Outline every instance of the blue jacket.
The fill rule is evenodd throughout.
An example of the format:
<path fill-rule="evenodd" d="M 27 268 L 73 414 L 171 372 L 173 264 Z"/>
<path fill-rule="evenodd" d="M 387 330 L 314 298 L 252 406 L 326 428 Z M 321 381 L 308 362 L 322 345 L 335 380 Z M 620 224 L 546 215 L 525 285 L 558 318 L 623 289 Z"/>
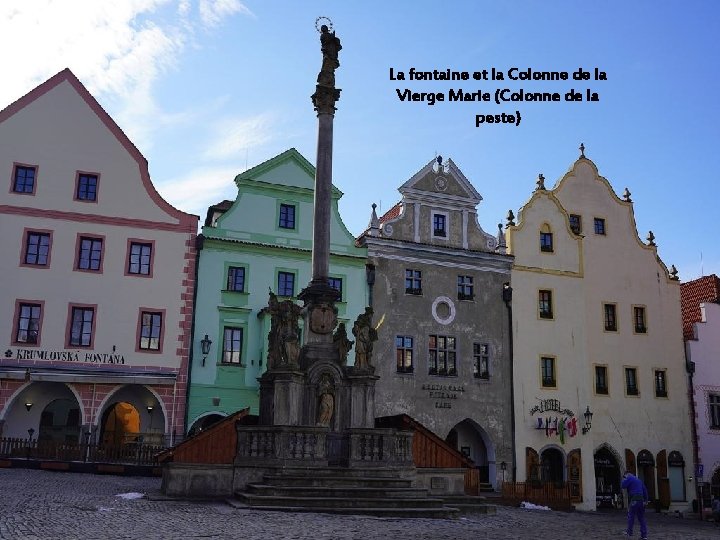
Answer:
<path fill-rule="evenodd" d="M 641 480 L 632 474 L 628 474 L 626 478 L 624 478 L 621 484 L 621 488 L 628 490 L 629 499 L 648 501 L 648 495 L 647 488 Z"/>

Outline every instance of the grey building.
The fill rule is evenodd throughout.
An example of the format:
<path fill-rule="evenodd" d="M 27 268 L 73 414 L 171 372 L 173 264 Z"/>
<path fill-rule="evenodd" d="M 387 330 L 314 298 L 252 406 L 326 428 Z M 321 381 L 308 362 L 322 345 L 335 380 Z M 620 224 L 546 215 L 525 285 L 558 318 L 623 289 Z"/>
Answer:
<path fill-rule="evenodd" d="M 471 458 L 480 470 L 480 480 L 497 486 L 506 474 L 509 481 L 513 461 L 512 426 L 512 361 L 507 307 L 503 299 L 504 284 L 509 282 L 512 257 L 506 254 L 502 232 L 496 238 L 484 232 L 477 221 L 477 207 L 482 197 L 452 161 L 444 162 L 439 158 L 430 162 L 400 187 L 401 201 L 379 219 L 373 209 L 370 226 L 357 241 L 368 250 L 368 279 L 371 284 L 371 300 L 378 337 L 373 356 L 379 378 L 376 388 L 376 416 L 408 414 Z M 503 461 L 508 473 L 500 469 Z"/>

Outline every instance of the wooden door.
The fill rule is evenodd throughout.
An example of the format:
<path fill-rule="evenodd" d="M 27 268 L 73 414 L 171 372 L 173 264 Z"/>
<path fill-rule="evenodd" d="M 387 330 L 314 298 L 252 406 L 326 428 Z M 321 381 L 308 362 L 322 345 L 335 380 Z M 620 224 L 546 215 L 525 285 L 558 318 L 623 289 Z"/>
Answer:
<path fill-rule="evenodd" d="M 577 503 L 582 502 L 582 468 L 581 449 L 575 449 L 568 453 L 567 458 L 567 476 L 569 487 L 570 499 L 572 503 Z"/>

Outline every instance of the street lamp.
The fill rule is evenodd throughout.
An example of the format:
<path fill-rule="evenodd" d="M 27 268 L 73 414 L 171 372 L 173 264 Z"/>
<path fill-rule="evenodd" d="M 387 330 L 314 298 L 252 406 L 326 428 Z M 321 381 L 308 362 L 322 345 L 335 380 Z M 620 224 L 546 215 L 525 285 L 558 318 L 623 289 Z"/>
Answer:
<path fill-rule="evenodd" d="M 583 415 L 585 419 L 585 424 L 582 428 L 582 432 L 583 434 L 587 434 L 590 430 L 592 425 L 592 420 L 593 414 L 590 410 L 588 405 L 585 412 Z"/>
<path fill-rule="evenodd" d="M 209 338 L 208 334 L 205 334 L 204 338 L 200 342 L 202 354 L 204 355 L 202 361 L 202 366 L 205 366 L 205 362 L 208 354 L 209 354 L 212 342 Z"/>
<path fill-rule="evenodd" d="M 502 472 L 503 484 L 505 481 L 505 474 L 507 467 L 507 463 L 504 461 L 503 460 L 500 464 L 500 465 Z"/>

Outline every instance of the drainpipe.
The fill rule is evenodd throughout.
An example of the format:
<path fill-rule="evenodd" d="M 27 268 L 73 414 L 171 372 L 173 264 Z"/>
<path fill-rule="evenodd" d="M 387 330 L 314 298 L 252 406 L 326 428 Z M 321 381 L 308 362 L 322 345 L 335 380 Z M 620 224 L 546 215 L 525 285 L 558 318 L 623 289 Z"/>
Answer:
<path fill-rule="evenodd" d="M 688 375 L 689 387 L 688 395 L 690 407 L 690 411 L 692 420 L 691 425 L 691 433 L 693 448 L 693 461 L 694 465 L 693 476 L 695 479 L 695 494 L 701 521 L 702 519 L 702 498 L 700 495 L 700 486 L 697 477 L 697 472 L 699 461 L 698 440 L 697 435 L 696 416 L 696 412 L 694 400 L 694 379 L 695 363 L 691 361 L 688 355 L 687 343 L 684 342 L 685 347 L 686 367 L 686 371 Z"/>
<path fill-rule="evenodd" d="M 373 308 L 373 288 L 375 281 L 375 266 L 371 263 L 366 263 L 366 279 L 368 287 L 368 306 Z"/>
<path fill-rule="evenodd" d="M 509 339 L 510 380 L 511 398 L 510 406 L 511 412 L 511 436 L 512 458 L 512 482 L 516 483 L 516 453 L 515 422 L 514 391 L 514 371 L 513 326 L 512 307 L 511 303 L 512 299 L 512 288 L 509 282 L 503 283 L 502 297 L 507 309 L 508 317 Z"/>

